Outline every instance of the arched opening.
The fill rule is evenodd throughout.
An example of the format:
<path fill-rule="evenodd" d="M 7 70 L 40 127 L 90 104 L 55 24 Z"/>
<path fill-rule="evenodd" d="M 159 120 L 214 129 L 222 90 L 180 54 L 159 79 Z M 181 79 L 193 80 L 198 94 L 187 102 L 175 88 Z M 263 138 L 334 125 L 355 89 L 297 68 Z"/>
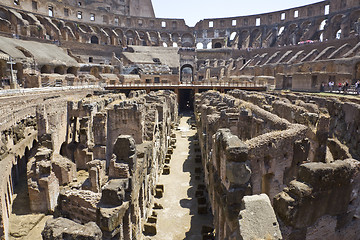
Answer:
<path fill-rule="evenodd" d="M 207 45 L 207 49 L 212 49 L 212 43 L 210 41 Z"/>
<path fill-rule="evenodd" d="M 167 43 L 163 42 L 163 47 L 168 47 Z"/>
<path fill-rule="evenodd" d="M 91 43 L 94 44 L 99 44 L 99 40 L 97 36 L 92 36 L 91 39 Z"/>
<path fill-rule="evenodd" d="M 320 23 L 319 28 L 320 31 L 324 30 L 327 22 L 326 18 L 325 20 L 324 20 Z"/>
<path fill-rule="evenodd" d="M 217 41 L 214 45 L 214 48 L 222 48 L 222 44 L 218 42 Z"/>
<path fill-rule="evenodd" d="M 90 70 L 90 74 L 96 77 L 100 76 L 99 75 L 99 68 L 97 67 L 92 67 Z"/>
<path fill-rule="evenodd" d="M 342 30 L 340 28 L 336 33 L 336 37 L 335 35 L 336 39 L 341 39 L 342 34 Z"/>
<path fill-rule="evenodd" d="M 57 66 L 56 68 L 55 66 L 54 73 L 56 73 L 61 75 L 65 74 L 65 67 L 63 66 Z"/>
<path fill-rule="evenodd" d="M 77 73 L 77 68 L 75 67 L 69 67 L 67 70 L 67 74 L 72 74 L 76 75 Z"/>
<path fill-rule="evenodd" d="M 178 47 L 178 44 L 175 42 L 173 42 L 173 47 Z"/>
<path fill-rule="evenodd" d="M 180 82 L 183 83 L 192 83 L 193 81 L 193 67 L 191 65 L 187 64 L 181 67 L 180 76 Z"/>
<path fill-rule="evenodd" d="M 281 26 L 278 32 L 278 36 L 280 36 L 283 32 L 285 28 L 283 25 L 282 28 Z"/>
<path fill-rule="evenodd" d="M 40 72 L 43 74 L 51 74 L 52 73 L 51 68 L 49 65 L 45 65 L 41 68 Z"/>
<path fill-rule="evenodd" d="M 237 33 L 236 32 L 232 32 L 229 39 L 231 40 L 229 41 L 233 41 L 235 38 Z"/>
<path fill-rule="evenodd" d="M 190 34 L 186 33 L 184 34 L 183 34 L 181 38 L 181 42 L 183 47 L 191 47 L 195 46 L 195 43 L 194 36 Z"/>
<path fill-rule="evenodd" d="M 196 48 L 199 49 L 203 49 L 203 43 L 200 43 L 200 42 L 196 44 Z"/>

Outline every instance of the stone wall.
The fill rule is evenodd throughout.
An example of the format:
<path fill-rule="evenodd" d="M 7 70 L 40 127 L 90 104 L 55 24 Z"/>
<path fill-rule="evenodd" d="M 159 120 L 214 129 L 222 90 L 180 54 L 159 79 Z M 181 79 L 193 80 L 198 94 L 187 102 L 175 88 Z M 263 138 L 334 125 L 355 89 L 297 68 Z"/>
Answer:
<path fill-rule="evenodd" d="M 345 111 L 351 105 L 351 115 L 356 116 L 358 103 L 354 102 L 331 99 L 309 95 L 279 94 L 263 94 L 235 90 L 225 94 L 211 91 L 195 95 L 195 112 L 207 188 L 214 217 L 214 223 L 218 239 L 239 239 L 244 236 L 239 225 L 239 214 L 244 196 L 266 193 L 274 204 L 276 215 L 281 219 L 280 228 L 284 239 L 318 239 L 324 237 L 339 239 L 354 236 L 358 230 L 351 227 L 356 225 L 357 217 L 351 220 L 358 208 L 356 189 L 358 183 L 358 161 L 345 159 L 358 157 L 353 149 L 353 144 L 342 139 L 347 132 L 337 130 L 338 118 L 345 118 Z M 358 120 L 347 114 L 347 125 L 352 133 L 356 128 L 352 127 Z M 337 231 L 326 231 L 327 224 L 336 226 Z M 337 104 L 337 109 L 345 109 L 340 113 L 328 107 Z M 336 203 L 328 199 L 337 199 Z"/>
<path fill-rule="evenodd" d="M 177 120 L 177 102 L 176 95 L 169 91 L 152 92 L 148 94 L 143 91 L 130 92 L 128 99 L 122 94 L 112 94 L 88 97 L 76 103 L 68 102 L 68 113 L 67 137 L 60 152 L 76 163 L 76 169 L 88 172 L 86 181 L 68 184 L 70 190 L 66 187 L 60 187 L 59 204 L 55 211 L 55 216 L 62 216 L 83 224 L 95 221 L 102 231 L 104 239 L 139 239 L 143 233 L 143 227 L 152 212 L 153 199 L 158 178 L 163 169 L 170 142 L 170 138 L 174 124 Z"/>
<path fill-rule="evenodd" d="M 46 135 L 47 139 L 47 146 L 60 150 L 61 144 L 65 139 L 64 129 L 66 128 L 66 102 L 69 97 L 77 98 L 82 97 L 95 90 L 92 89 L 77 89 L 69 91 L 63 90 L 54 90 L 48 91 L 35 91 L 28 93 L 24 92 L 21 97 L 9 94 L 2 96 L 0 109 L 1 114 L 0 119 L 1 140 L 0 145 L 1 151 L 0 155 L 2 172 L 0 180 L 1 217 L 2 221 L 0 237 L 1 236 L 8 240 L 8 218 L 10 214 L 13 198 L 13 190 L 20 182 L 21 177 L 26 174 L 27 166 L 27 162 L 31 156 L 32 150 L 37 148 L 39 139 L 39 135 Z M 57 181 L 52 174 L 50 182 Z M 55 199 L 49 200 L 49 202 L 54 203 Z M 50 125 L 45 121 L 51 120 Z M 44 180 L 42 184 L 47 184 Z"/>

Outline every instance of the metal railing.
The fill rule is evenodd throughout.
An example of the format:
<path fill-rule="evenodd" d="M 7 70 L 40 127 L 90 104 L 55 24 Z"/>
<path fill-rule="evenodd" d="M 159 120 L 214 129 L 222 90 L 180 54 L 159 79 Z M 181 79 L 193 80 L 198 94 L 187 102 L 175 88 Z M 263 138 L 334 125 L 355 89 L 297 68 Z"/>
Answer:
<path fill-rule="evenodd" d="M 250 82 L 237 83 L 225 82 L 206 81 L 204 82 L 197 82 L 189 83 L 191 82 L 167 83 L 124 83 L 108 84 L 105 86 L 110 87 L 125 87 L 123 88 L 129 87 L 127 88 L 136 87 L 180 87 L 184 86 L 195 87 L 268 87 L 268 84 L 262 84 Z"/>

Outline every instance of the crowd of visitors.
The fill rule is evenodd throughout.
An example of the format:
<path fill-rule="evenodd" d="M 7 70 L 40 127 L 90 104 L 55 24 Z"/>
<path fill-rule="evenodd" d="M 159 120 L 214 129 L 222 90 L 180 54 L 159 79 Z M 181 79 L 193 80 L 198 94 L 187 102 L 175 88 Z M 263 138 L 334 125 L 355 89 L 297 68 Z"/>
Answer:
<path fill-rule="evenodd" d="M 360 80 L 357 80 L 354 85 L 354 88 L 352 88 L 348 81 L 340 82 L 339 81 L 336 85 L 334 81 L 330 80 L 328 83 L 328 91 L 331 92 L 341 93 L 345 94 L 350 92 L 349 91 L 350 89 L 355 91 L 355 93 L 359 95 L 360 93 Z M 322 92 L 325 91 L 325 85 L 323 82 L 320 87 L 320 91 Z"/>

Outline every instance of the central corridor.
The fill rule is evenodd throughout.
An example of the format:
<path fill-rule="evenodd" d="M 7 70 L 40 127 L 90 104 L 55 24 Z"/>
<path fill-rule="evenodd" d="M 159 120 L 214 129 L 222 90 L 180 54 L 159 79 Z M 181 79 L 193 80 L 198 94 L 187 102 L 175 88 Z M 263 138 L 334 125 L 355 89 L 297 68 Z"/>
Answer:
<path fill-rule="evenodd" d="M 202 239 L 202 235 L 201 231 L 204 226 L 212 227 L 212 216 L 209 210 L 204 214 L 198 214 L 198 209 L 200 203 L 204 207 L 203 197 L 206 196 L 203 179 L 203 172 L 201 169 L 201 161 L 195 161 L 195 155 L 201 155 L 195 144 L 197 142 L 196 137 L 196 130 L 191 129 L 191 124 L 192 120 L 190 116 L 185 116 L 180 119 L 180 123 L 176 133 L 176 137 L 177 143 L 170 161 L 170 175 L 161 175 L 159 183 L 164 185 L 164 196 L 159 199 L 155 199 L 155 202 L 162 205 L 164 209 L 156 210 L 157 216 L 157 235 L 148 238 L 159 240 Z M 202 196 L 201 193 L 205 194 Z"/>

